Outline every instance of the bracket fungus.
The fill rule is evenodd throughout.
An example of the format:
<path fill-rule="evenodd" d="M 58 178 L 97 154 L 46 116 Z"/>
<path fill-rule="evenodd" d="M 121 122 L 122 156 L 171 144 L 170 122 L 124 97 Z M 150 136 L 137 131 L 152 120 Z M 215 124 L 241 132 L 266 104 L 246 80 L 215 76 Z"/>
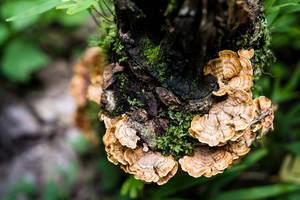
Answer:
<path fill-rule="evenodd" d="M 219 52 L 220 63 L 213 65 L 211 61 L 205 66 L 204 71 L 217 77 L 219 84 L 219 90 L 212 93 L 217 96 L 223 96 L 227 94 L 227 99 L 213 105 L 208 114 L 194 117 L 189 131 L 192 136 L 196 138 L 201 142 L 213 147 L 213 146 L 217 146 L 231 140 L 237 136 L 241 136 L 240 132 L 250 127 L 255 119 L 256 116 L 262 113 L 271 112 L 268 118 L 269 120 L 264 119 L 257 128 L 260 126 L 266 133 L 267 127 L 272 127 L 273 117 L 271 101 L 264 97 L 259 97 L 258 99 L 252 100 L 252 95 L 251 88 L 253 84 L 252 75 L 251 71 L 253 71 L 250 60 L 254 53 L 253 49 L 249 50 L 239 50 L 238 54 L 227 50 Z M 235 72 L 228 76 L 223 76 L 222 73 L 227 73 L 229 72 Z M 208 69 L 216 69 L 218 68 L 223 70 L 214 71 Z M 223 66 L 221 63 L 225 63 Z"/>
<path fill-rule="evenodd" d="M 250 151 L 250 147 L 257 135 L 257 132 L 260 131 L 260 135 L 263 135 L 273 128 L 274 110 L 271 100 L 263 96 L 261 96 L 253 100 L 252 95 L 251 88 L 253 84 L 252 72 L 253 70 L 250 60 L 253 56 L 255 50 L 239 50 L 238 54 L 227 50 L 219 52 L 219 59 L 211 61 L 205 66 L 204 70 L 206 74 L 211 74 L 217 77 L 220 89 L 216 92 L 212 93 L 217 96 L 223 96 L 227 94 L 227 99 L 213 105 L 208 114 L 201 116 L 198 115 L 193 118 L 189 131 L 191 135 L 196 138 L 202 143 L 207 145 L 219 152 L 223 152 L 224 155 L 229 152 L 230 156 L 224 156 L 223 160 L 227 160 L 226 167 L 230 165 L 232 161 L 246 154 Z M 186 156 L 179 161 L 184 171 L 187 171 L 190 175 L 195 177 L 204 176 L 210 176 L 223 171 L 215 167 L 220 160 L 215 159 L 211 159 L 215 162 L 210 162 L 208 169 L 202 169 L 205 162 L 203 159 L 204 152 L 207 153 L 207 151 L 198 151 L 192 156 Z M 213 158 L 214 153 L 209 155 Z M 226 73 L 228 75 L 222 75 Z M 209 172 L 208 174 L 205 170 Z"/>
<path fill-rule="evenodd" d="M 197 148 L 192 156 L 185 156 L 179 160 L 180 165 L 183 171 L 189 172 L 188 173 L 188 174 L 194 177 L 199 177 L 201 176 L 210 177 L 222 172 L 225 169 L 230 165 L 231 165 L 233 161 L 233 157 L 230 152 L 229 152 L 222 148 L 214 149 L 207 147 L 202 147 L 198 148 Z"/>
<path fill-rule="evenodd" d="M 195 145 L 192 153 L 177 158 L 171 153 L 162 152 L 156 145 L 155 138 L 159 135 L 165 135 L 160 130 L 166 131 L 172 124 L 161 112 L 160 118 L 153 119 L 146 110 L 139 108 L 117 116 L 110 116 L 104 112 L 100 115 L 100 119 L 104 121 L 106 128 L 106 132 L 103 138 L 103 142 L 109 160 L 113 163 L 120 166 L 126 172 L 132 174 L 135 178 L 149 182 L 154 182 L 160 185 L 165 183 L 176 174 L 179 164 L 183 171 L 194 177 L 210 177 L 222 172 L 240 158 L 249 152 L 253 141 L 257 138 L 265 134 L 273 127 L 274 107 L 269 99 L 263 96 L 253 99 L 251 89 L 253 82 L 253 72 L 251 60 L 255 51 L 251 50 L 240 50 L 236 53 L 229 50 L 219 51 L 219 58 L 211 60 L 204 68 L 205 75 L 211 74 L 218 79 L 219 89 L 211 94 L 220 99 L 210 103 L 210 107 L 205 115 L 196 113 L 186 128 Z M 114 103 L 107 93 L 112 90 L 111 86 L 117 81 L 117 75 L 124 72 L 124 68 L 118 64 L 110 64 L 102 69 L 89 74 L 94 81 L 79 87 L 80 91 L 86 88 L 86 95 L 108 110 Z M 180 108 L 185 102 L 181 100 L 173 93 L 162 87 L 154 88 L 157 97 L 164 106 L 172 106 L 175 110 Z M 171 119 L 176 120 L 181 117 L 172 111 L 168 113 Z M 75 84 L 78 77 L 74 79 Z M 79 99 L 83 99 L 81 94 Z M 95 88 L 89 90 L 87 88 Z M 175 129 L 168 130 L 177 131 Z"/>
<path fill-rule="evenodd" d="M 121 168 L 126 172 L 134 175 L 138 179 L 144 180 L 146 182 L 155 182 L 160 185 L 165 183 L 172 177 L 176 174 L 178 168 L 178 164 L 172 156 L 163 156 L 161 153 L 148 150 L 148 148 L 137 147 L 136 143 L 139 138 L 134 134 L 135 133 L 134 129 L 128 128 L 127 120 L 127 116 L 124 116 L 119 119 L 111 119 L 104 115 L 102 117 L 105 121 L 106 127 L 108 127 L 106 132 L 103 138 L 103 142 L 105 146 L 105 149 L 108 155 L 108 158 L 112 163 L 121 165 Z M 118 138 L 119 132 L 130 132 L 131 137 L 126 137 L 126 135 Z M 126 130 L 119 130 L 121 129 L 128 129 Z M 132 135 L 135 135 L 133 138 Z"/>
<path fill-rule="evenodd" d="M 219 90 L 212 93 L 217 96 L 222 96 L 226 94 L 226 93 L 230 93 L 234 90 L 240 90 L 250 92 L 253 85 L 252 77 L 253 73 L 252 65 L 250 61 L 254 54 L 254 49 L 249 50 L 245 50 L 241 49 L 236 53 L 232 51 L 228 50 L 224 50 L 219 52 L 219 58 L 214 59 L 208 62 L 208 63 L 204 68 L 204 74 L 206 75 L 210 74 L 216 77 L 218 81 L 219 86 Z"/>
<path fill-rule="evenodd" d="M 206 114 L 200 117 L 199 115 L 195 116 L 191 123 L 189 131 L 192 136 L 196 138 L 202 143 L 208 144 L 210 146 L 217 146 L 221 144 L 225 143 L 235 137 L 241 131 L 248 127 L 251 123 L 255 116 L 255 106 L 253 102 L 249 102 L 248 96 L 244 93 L 240 91 L 236 91 L 231 95 L 224 101 L 220 102 L 213 105 L 208 114 Z"/>
<path fill-rule="evenodd" d="M 106 131 L 103 137 L 103 143 L 109 160 L 138 179 L 159 184 L 164 184 L 175 175 L 179 167 L 193 177 L 210 177 L 222 172 L 249 152 L 254 140 L 264 135 L 273 128 L 274 110 L 271 100 L 263 96 L 253 99 L 252 89 L 254 84 L 253 77 L 271 60 L 272 54 L 269 48 L 269 38 L 261 1 L 218 1 L 218 3 L 202 3 L 190 4 L 185 1 L 171 13 L 163 12 L 167 7 L 167 1 L 159 1 L 115 0 L 115 19 L 116 25 L 112 31 L 116 35 L 108 37 L 106 53 L 106 64 L 101 53 L 83 59 L 76 69 L 72 84 L 73 93 L 78 102 L 79 107 L 84 108 L 88 99 L 96 102 L 101 111 L 100 118 L 105 123 Z M 201 9 L 192 6 L 204 6 Z"/>
<path fill-rule="evenodd" d="M 122 145 L 132 149 L 135 149 L 137 145 L 137 143 L 140 138 L 136 135 L 137 131 L 135 129 L 131 128 L 128 122 L 128 117 L 124 116 L 121 120 L 117 122 L 115 130 L 115 135 L 118 140 L 121 144 Z"/>

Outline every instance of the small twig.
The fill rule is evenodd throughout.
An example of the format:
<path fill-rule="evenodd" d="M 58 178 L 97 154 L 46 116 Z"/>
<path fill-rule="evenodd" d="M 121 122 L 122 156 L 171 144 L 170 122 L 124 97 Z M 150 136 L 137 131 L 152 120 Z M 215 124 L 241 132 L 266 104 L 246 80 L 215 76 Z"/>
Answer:
<path fill-rule="evenodd" d="M 92 9 L 88 9 L 89 12 L 92 17 L 92 18 L 97 25 L 98 26 L 100 26 L 101 25 L 97 18 L 92 11 Z"/>
<path fill-rule="evenodd" d="M 100 12 L 94 7 L 92 7 L 93 11 L 100 17 L 101 17 L 107 21 L 110 22 L 114 22 L 108 18 L 106 17 L 108 16 L 106 16 Z"/>
<path fill-rule="evenodd" d="M 106 0 L 103 0 L 103 2 L 106 7 L 109 11 L 112 16 L 115 16 L 114 13 L 108 5 L 107 6 Z"/>
<path fill-rule="evenodd" d="M 263 70 L 262 73 L 272 78 L 276 78 L 275 77 L 272 73 L 268 72 L 267 72 Z"/>
<path fill-rule="evenodd" d="M 271 110 L 268 111 L 263 113 L 252 121 L 251 124 L 251 125 L 255 124 L 259 122 L 273 113 L 272 112 Z"/>

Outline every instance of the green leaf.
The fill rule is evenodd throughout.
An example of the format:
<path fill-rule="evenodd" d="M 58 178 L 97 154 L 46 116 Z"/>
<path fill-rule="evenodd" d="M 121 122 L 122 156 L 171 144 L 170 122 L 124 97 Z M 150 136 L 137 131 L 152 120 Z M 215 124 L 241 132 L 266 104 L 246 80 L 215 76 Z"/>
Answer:
<path fill-rule="evenodd" d="M 299 155 L 295 156 L 290 155 L 286 155 L 282 163 L 280 168 L 279 175 L 280 179 L 285 182 L 297 184 L 299 185 L 300 183 L 299 168 L 300 170 L 300 157 Z"/>
<path fill-rule="evenodd" d="M 290 74 L 287 69 L 289 69 L 280 64 L 276 64 L 272 69 L 272 72 L 275 76 L 271 98 L 274 102 L 281 103 L 294 99 L 300 96 L 296 89 L 300 80 L 300 64 L 298 64 L 296 70 L 294 70 L 293 74 L 290 75 Z M 282 81 L 286 79 L 288 79 L 287 83 L 283 84 Z"/>
<path fill-rule="evenodd" d="M 264 2 L 264 6 L 266 10 L 267 10 L 272 7 L 272 6 L 275 2 L 277 0 L 265 0 Z"/>
<path fill-rule="evenodd" d="M 222 193 L 211 199 L 214 200 L 222 200 L 226 199 L 235 200 L 252 200 L 270 198 L 275 197 L 280 195 L 297 191 L 300 191 L 300 187 L 299 185 L 289 184 L 277 184 L 273 185 L 266 186 L 247 188 L 233 191 L 225 192 Z"/>
<path fill-rule="evenodd" d="M 285 13 L 292 14 L 290 13 L 295 13 L 300 11 L 300 5 L 296 6 L 293 6 L 286 9 L 285 8 L 283 12 Z"/>
<path fill-rule="evenodd" d="M 297 192 L 290 194 L 286 195 L 284 199 L 287 200 L 299 200 L 300 198 L 300 193 L 298 192 Z"/>
<path fill-rule="evenodd" d="M 144 186 L 144 182 L 141 181 L 136 179 L 132 176 L 129 176 L 125 182 L 123 184 L 120 192 L 122 196 L 127 196 L 133 199 L 137 198 L 141 191 L 143 190 Z"/>
<path fill-rule="evenodd" d="M 97 0 L 80 0 L 78 1 L 72 0 L 65 2 L 65 3 L 58 6 L 57 5 L 57 9 L 66 9 L 67 14 L 72 15 L 88 9 L 94 5 L 98 4 L 97 3 Z"/>
<path fill-rule="evenodd" d="M 119 184 L 123 173 L 119 167 L 119 166 L 112 165 L 107 159 L 108 158 L 104 157 L 100 158 L 100 155 L 96 160 L 97 170 L 100 172 L 101 180 L 99 184 L 104 191 L 106 192 L 115 191 L 117 188 L 118 190 L 120 189 Z"/>
<path fill-rule="evenodd" d="M 37 4 L 37 5 L 15 16 L 9 18 L 5 21 L 13 21 L 22 19 L 28 17 L 36 15 L 41 14 L 52 9 L 61 4 L 62 4 L 62 0 L 41 0 L 35 4 Z"/>
<path fill-rule="evenodd" d="M 79 136 L 71 138 L 70 141 L 69 141 L 72 147 L 72 149 L 73 149 L 80 155 L 82 155 L 90 151 L 92 146 L 91 142 L 83 135 L 85 134 L 80 134 Z"/>
<path fill-rule="evenodd" d="M 298 141 L 296 142 L 290 143 L 284 146 L 289 152 L 296 155 L 300 155 L 300 141 Z"/>
<path fill-rule="evenodd" d="M 42 194 L 42 198 L 40 199 L 47 200 L 57 200 L 61 199 L 68 200 L 72 198 L 70 196 L 71 192 L 72 191 L 67 191 L 69 190 L 65 188 L 58 185 L 55 181 L 51 180 L 46 183 L 44 188 L 43 189 Z"/>
<path fill-rule="evenodd" d="M 280 17 L 279 17 L 273 25 L 271 31 L 272 29 L 272 33 L 281 33 L 279 32 L 285 33 L 289 32 L 290 28 L 296 25 L 297 23 L 297 18 L 296 18 L 292 15 L 284 15 Z"/>
<path fill-rule="evenodd" d="M 288 13 L 292 13 L 297 12 L 300 8 L 300 1 L 298 0 L 282 0 L 284 1 L 276 0 L 266 0 L 265 3 L 265 10 L 266 16 L 268 23 L 269 27 L 273 27 L 272 26 L 278 18 L 278 16 L 280 16 L 283 14 Z M 272 29 L 271 30 L 272 32 Z"/>
<path fill-rule="evenodd" d="M 271 27 L 270 29 L 272 32 L 272 25 L 273 25 L 275 21 L 278 17 L 279 16 L 279 12 L 274 12 L 272 13 L 268 13 L 266 16 L 268 26 Z"/>
<path fill-rule="evenodd" d="M 290 6 L 296 6 L 300 4 L 298 3 L 282 3 L 284 4 L 277 5 L 273 7 L 268 10 L 270 12 L 277 12 L 282 8 L 284 8 Z"/>
<path fill-rule="evenodd" d="M 3 200 L 14 200 L 18 198 L 20 196 L 22 196 L 28 199 L 29 199 L 38 193 L 38 189 L 35 184 L 23 177 L 24 178 L 22 178 L 11 185 L 8 188 L 4 193 L 4 194 L 2 197 Z"/>
<path fill-rule="evenodd" d="M 295 90 L 297 88 L 298 84 L 300 81 L 300 61 L 297 65 L 296 69 L 293 73 L 291 77 L 285 87 L 286 90 Z"/>
<path fill-rule="evenodd" d="M 6 41 L 9 36 L 9 31 L 7 27 L 3 24 L 0 24 L 0 45 L 1 45 Z"/>
<path fill-rule="evenodd" d="M 299 129 L 298 125 L 300 122 L 300 103 L 298 103 L 294 105 L 291 107 L 293 108 L 286 111 L 282 111 L 285 109 L 281 109 L 280 105 L 279 108 L 279 109 L 276 113 L 276 121 L 275 128 L 277 133 L 283 136 L 286 136 L 286 133 L 289 133 L 289 137 L 294 137 L 299 138 Z M 290 144 L 286 144 L 287 147 Z"/>
<path fill-rule="evenodd" d="M 6 2 L 1 6 L 1 10 L 3 17 L 4 18 L 8 18 L 12 16 L 18 15 L 18 14 L 23 12 L 35 6 L 37 4 L 33 1 L 25 0 L 27 1 L 22 0 L 24 1 L 10 1 Z M 28 27 L 37 22 L 39 18 L 38 16 L 32 16 L 24 18 L 23 18 L 16 21 L 12 21 L 11 24 L 13 31 L 19 31 L 23 30 Z"/>
<path fill-rule="evenodd" d="M 296 125 L 300 123 L 300 103 L 299 103 L 295 105 L 293 105 L 293 109 L 292 109 L 287 113 L 282 117 L 286 120 L 285 122 L 290 124 L 291 125 Z"/>
<path fill-rule="evenodd" d="M 31 73 L 36 71 L 47 65 L 49 60 L 47 56 L 36 47 L 29 43 L 19 39 L 13 41 L 8 45 L 4 51 L 5 52 L 3 58 L 3 63 L 1 67 L 2 72 L 10 79 L 14 81 L 22 82 L 29 81 Z"/>
<path fill-rule="evenodd" d="M 60 17 L 59 22 L 63 25 L 67 27 L 74 27 L 79 26 L 84 24 L 90 16 L 88 12 L 86 10 L 85 12 L 81 12 L 73 15 L 71 16 L 64 13 L 63 14 L 61 18 Z"/>
<path fill-rule="evenodd" d="M 71 189 L 76 183 L 77 178 L 78 180 L 79 172 L 79 164 L 77 161 L 73 161 L 73 162 L 67 165 L 61 166 L 57 166 L 57 175 L 58 173 L 59 177 L 62 177 L 62 181 L 61 182 L 64 186 L 67 189 Z"/>

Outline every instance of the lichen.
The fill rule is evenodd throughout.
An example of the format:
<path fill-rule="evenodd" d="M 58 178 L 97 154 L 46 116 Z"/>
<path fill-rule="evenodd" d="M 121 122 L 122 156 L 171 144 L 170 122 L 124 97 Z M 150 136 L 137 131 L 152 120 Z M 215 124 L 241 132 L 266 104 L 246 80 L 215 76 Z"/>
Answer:
<path fill-rule="evenodd" d="M 196 139 L 195 139 L 190 136 L 188 131 L 189 127 L 194 115 L 190 113 L 186 113 L 179 111 L 175 111 L 171 109 L 166 113 L 161 113 L 162 116 L 167 115 L 165 116 L 169 118 L 173 121 L 168 125 L 168 127 L 163 135 L 158 137 L 157 140 L 157 147 L 159 151 L 166 155 L 171 155 L 178 159 L 184 156 L 185 155 L 191 155 L 193 152 L 197 143 L 198 143 Z"/>

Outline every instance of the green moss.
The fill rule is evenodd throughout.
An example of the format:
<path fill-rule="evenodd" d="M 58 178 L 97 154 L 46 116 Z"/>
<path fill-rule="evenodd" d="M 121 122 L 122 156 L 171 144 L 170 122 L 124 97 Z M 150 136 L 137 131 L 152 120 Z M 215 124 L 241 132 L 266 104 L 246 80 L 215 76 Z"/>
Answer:
<path fill-rule="evenodd" d="M 141 44 L 143 48 L 143 53 L 146 59 L 145 64 L 151 67 L 150 68 L 149 70 L 158 78 L 158 80 L 162 82 L 165 81 L 166 77 L 166 65 L 163 51 L 160 44 L 158 45 L 157 45 L 152 42 L 147 38 L 145 38 L 141 40 Z"/>
<path fill-rule="evenodd" d="M 119 85 L 120 91 L 124 91 L 127 79 L 124 73 L 120 73 L 116 74 L 116 80 Z"/>
<path fill-rule="evenodd" d="M 176 3 L 175 0 L 168 0 L 168 4 L 167 8 L 164 13 L 164 16 L 168 16 L 169 15 L 173 12 L 176 7 Z"/>
<path fill-rule="evenodd" d="M 117 58 L 119 63 L 122 63 L 127 61 L 128 59 L 128 57 L 126 55 L 124 49 L 125 51 L 125 47 L 121 41 L 118 37 L 116 37 L 114 43 L 111 45 L 113 46 L 112 50 L 116 53 L 118 58 Z"/>
<path fill-rule="evenodd" d="M 160 56 L 162 55 L 161 48 L 158 44 L 158 46 L 153 46 L 152 44 L 150 45 L 146 45 L 148 46 L 144 48 L 144 55 L 146 56 L 147 60 L 147 64 L 153 64 L 157 62 L 159 59 L 160 61 Z"/>
<path fill-rule="evenodd" d="M 126 100 L 125 101 L 124 97 L 121 97 L 119 93 L 118 96 L 118 102 L 116 102 L 116 106 L 115 106 L 114 110 L 108 112 L 106 111 L 107 113 L 105 114 L 107 114 L 111 117 L 116 117 L 121 115 L 125 113 L 128 107 Z"/>
<path fill-rule="evenodd" d="M 188 132 L 189 127 L 194 115 L 193 114 L 189 114 L 177 111 L 170 110 L 166 113 L 162 113 L 161 115 L 165 115 L 173 121 L 169 124 L 169 125 L 164 135 L 158 137 L 156 143 L 157 141 L 157 146 L 158 150 L 167 155 L 173 155 L 177 160 L 185 155 L 188 155 L 192 154 L 195 147 L 198 142 L 198 141 L 190 136 Z"/>
<path fill-rule="evenodd" d="M 125 47 L 122 42 L 118 36 L 118 32 L 117 25 L 114 23 L 103 20 L 101 23 L 99 29 L 102 31 L 98 34 L 101 36 L 95 36 L 90 38 L 89 45 L 92 46 L 99 46 L 106 57 L 107 58 L 111 57 L 112 54 L 116 55 L 116 59 L 113 61 L 116 62 L 122 63 L 127 61 L 128 59 L 125 52 Z"/>
<path fill-rule="evenodd" d="M 260 25 L 257 25 L 255 27 L 254 33 L 242 35 L 237 41 L 236 44 L 238 49 L 245 48 L 254 48 L 255 52 L 254 56 L 251 60 L 252 63 L 254 68 L 254 77 L 253 77 L 255 82 L 259 81 L 264 71 L 276 60 L 270 48 L 270 44 L 271 38 L 267 25 L 265 18 L 261 18 L 261 23 L 255 23 Z M 259 93 L 260 89 L 260 85 L 255 83 L 252 89 L 252 91 L 256 97 Z M 250 38 L 249 35 L 253 35 Z"/>
<path fill-rule="evenodd" d="M 117 108 L 117 109 L 109 113 L 110 116 L 113 117 L 117 117 L 125 112 L 123 112 L 123 108 L 124 107 L 120 106 L 118 107 Z"/>
<path fill-rule="evenodd" d="M 163 63 L 159 64 L 158 64 L 156 68 L 157 71 L 159 76 L 159 80 L 162 82 L 166 80 L 166 65 Z"/>
<path fill-rule="evenodd" d="M 130 106 L 134 106 L 143 107 L 144 105 L 144 104 L 141 100 L 134 98 L 128 96 L 127 101 L 128 102 Z"/>
<path fill-rule="evenodd" d="M 254 47 L 255 52 L 254 57 L 250 60 L 253 64 L 254 68 L 254 75 L 257 80 L 261 75 L 265 68 L 266 68 L 271 65 L 275 61 L 275 57 L 270 49 L 270 43 L 271 39 L 267 24 L 264 18 L 260 19 L 262 23 L 255 23 L 260 25 L 255 26 L 254 32 L 251 37 L 249 37 L 250 33 L 247 33 L 238 38 L 236 42 L 236 47 L 237 45 L 238 49 L 245 48 L 249 48 Z"/>
<path fill-rule="evenodd" d="M 99 39 L 99 46 L 102 48 L 103 52 L 108 54 L 111 48 L 113 48 L 113 44 L 115 43 L 117 36 L 117 28 L 116 24 L 112 23 L 109 23 L 105 21 L 102 21 L 100 29 L 103 31 Z"/>
<path fill-rule="evenodd" d="M 130 84 L 128 85 L 132 84 L 128 82 L 130 82 L 124 73 L 120 73 L 116 74 L 116 81 L 118 85 L 119 91 L 121 92 L 122 98 L 126 99 L 127 102 L 129 106 L 135 106 L 142 107 L 144 106 L 144 102 L 141 100 L 137 98 L 133 97 L 127 96 L 125 89 L 126 84 Z M 141 92 L 137 92 L 138 95 L 142 96 L 144 94 Z"/>

